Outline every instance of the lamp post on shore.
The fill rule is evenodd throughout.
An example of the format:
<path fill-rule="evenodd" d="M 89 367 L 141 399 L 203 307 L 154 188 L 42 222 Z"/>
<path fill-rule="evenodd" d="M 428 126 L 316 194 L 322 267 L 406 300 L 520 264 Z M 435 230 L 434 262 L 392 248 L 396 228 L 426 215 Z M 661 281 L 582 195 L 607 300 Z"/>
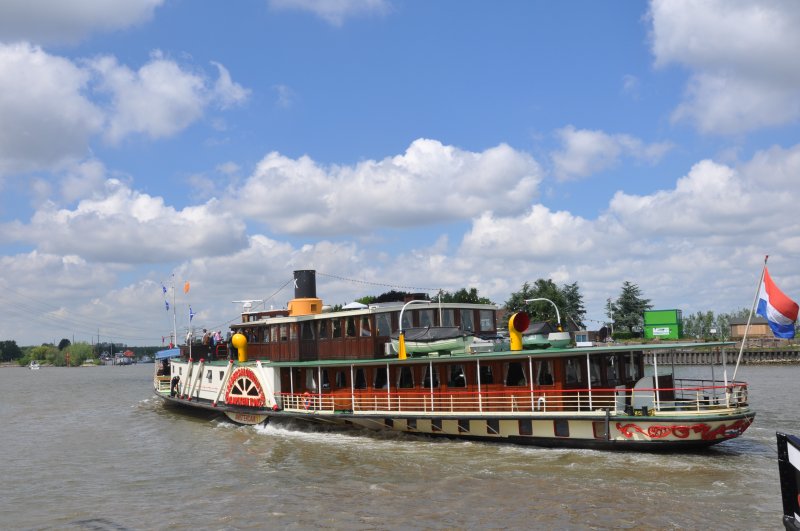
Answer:
<path fill-rule="evenodd" d="M 405 345 L 404 335 L 403 328 L 403 314 L 406 308 L 407 307 L 412 304 L 430 304 L 432 301 L 422 300 L 411 300 L 404 304 L 401 310 L 399 318 L 399 325 L 398 348 L 398 359 L 406 359 L 407 355 Z"/>

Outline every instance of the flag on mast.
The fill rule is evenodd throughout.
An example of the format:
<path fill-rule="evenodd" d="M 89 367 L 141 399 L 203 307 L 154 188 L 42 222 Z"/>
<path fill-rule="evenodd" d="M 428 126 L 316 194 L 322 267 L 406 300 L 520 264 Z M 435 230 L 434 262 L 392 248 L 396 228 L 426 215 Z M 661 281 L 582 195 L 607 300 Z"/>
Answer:
<path fill-rule="evenodd" d="M 184 294 L 186 294 L 189 292 L 190 288 L 190 282 L 188 281 L 186 281 L 183 288 Z"/>
<path fill-rule="evenodd" d="M 758 297 L 757 314 L 767 319 L 775 337 L 790 339 L 795 337 L 795 323 L 798 317 L 798 304 L 783 293 L 772 280 L 766 266 Z"/>
<path fill-rule="evenodd" d="M 189 308 L 189 313 L 190 323 L 191 323 L 193 318 L 195 314 L 192 310 L 191 305 Z"/>

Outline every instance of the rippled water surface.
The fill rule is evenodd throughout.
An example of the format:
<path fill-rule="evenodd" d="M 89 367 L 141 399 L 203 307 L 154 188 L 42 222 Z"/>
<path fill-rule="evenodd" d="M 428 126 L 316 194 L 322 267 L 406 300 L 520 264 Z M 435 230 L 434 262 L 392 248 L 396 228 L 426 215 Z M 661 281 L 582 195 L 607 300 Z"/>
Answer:
<path fill-rule="evenodd" d="M 237 427 L 219 419 L 191 416 L 166 408 L 151 394 L 151 364 L 126 367 L 0 369 L 0 443 L 3 453 L 3 494 L 0 498 L 0 527 L 4 529 L 311 529 L 477 529 L 692 528 L 781 529 L 781 514 L 774 431 L 800 432 L 800 366 L 740 367 L 738 378 L 750 382 L 750 400 L 759 415 L 742 438 L 690 455 L 559 450 L 359 432 L 326 431 L 291 422 L 255 427 Z M 699 369 L 679 368 L 687 375 Z"/>

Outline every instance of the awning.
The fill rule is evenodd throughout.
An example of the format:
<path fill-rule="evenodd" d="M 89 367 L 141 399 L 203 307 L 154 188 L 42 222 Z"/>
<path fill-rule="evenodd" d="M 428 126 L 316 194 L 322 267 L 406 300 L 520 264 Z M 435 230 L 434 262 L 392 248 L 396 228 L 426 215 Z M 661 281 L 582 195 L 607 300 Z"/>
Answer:
<path fill-rule="evenodd" d="M 155 359 L 160 360 L 180 356 L 180 349 L 178 348 L 171 349 L 160 351 L 155 354 Z"/>

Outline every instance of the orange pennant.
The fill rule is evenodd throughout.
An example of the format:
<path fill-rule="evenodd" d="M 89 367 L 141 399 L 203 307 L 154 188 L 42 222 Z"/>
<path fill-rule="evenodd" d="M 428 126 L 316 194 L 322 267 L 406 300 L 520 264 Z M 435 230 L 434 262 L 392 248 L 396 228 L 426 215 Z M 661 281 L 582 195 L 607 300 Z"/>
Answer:
<path fill-rule="evenodd" d="M 190 288 L 190 284 L 189 281 L 186 281 L 184 285 L 184 286 L 183 290 L 185 294 L 189 292 Z"/>

